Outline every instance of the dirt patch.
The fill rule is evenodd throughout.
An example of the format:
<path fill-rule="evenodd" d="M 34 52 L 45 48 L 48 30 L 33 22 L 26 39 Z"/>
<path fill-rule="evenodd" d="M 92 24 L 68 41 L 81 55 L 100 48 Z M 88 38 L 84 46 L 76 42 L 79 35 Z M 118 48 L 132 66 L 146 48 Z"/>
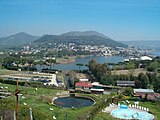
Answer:
<path fill-rule="evenodd" d="M 113 75 L 116 74 L 114 75 L 126 74 L 130 74 L 132 72 L 129 70 L 113 70 L 115 71 L 111 71 L 112 75 Z M 134 77 L 135 76 L 138 76 L 139 73 L 146 73 L 147 71 L 143 69 L 135 69 L 133 72 Z"/>

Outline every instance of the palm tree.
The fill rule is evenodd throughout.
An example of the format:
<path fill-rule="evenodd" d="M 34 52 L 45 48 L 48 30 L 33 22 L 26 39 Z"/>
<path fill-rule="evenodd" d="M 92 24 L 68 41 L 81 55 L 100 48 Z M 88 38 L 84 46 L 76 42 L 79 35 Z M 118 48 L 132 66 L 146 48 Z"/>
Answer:
<path fill-rule="evenodd" d="M 42 69 L 42 65 L 43 65 L 47 64 L 43 61 L 42 60 L 35 62 L 35 64 L 40 66 L 40 69 Z"/>
<path fill-rule="evenodd" d="M 80 63 L 75 64 L 78 66 L 79 66 L 79 72 L 81 68 L 81 66 L 84 66 L 84 64 Z"/>
<path fill-rule="evenodd" d="M 54 59 L 46 59 L 48 60 L 44 61 L 50 65 L 50 70 L 51 70 L 53 65 L 54 65 L 55 62 L 56 64 L 56 60 Z"/>

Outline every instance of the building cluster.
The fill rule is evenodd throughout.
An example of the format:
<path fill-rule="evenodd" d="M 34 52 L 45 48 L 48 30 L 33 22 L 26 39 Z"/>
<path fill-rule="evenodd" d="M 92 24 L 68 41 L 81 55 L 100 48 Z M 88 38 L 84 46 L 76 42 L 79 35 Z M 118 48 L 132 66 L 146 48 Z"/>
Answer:
<path fill-rule="evenodd" d="M 9 54 L 19 54 L 23 55 L 27 54 L 27 55 L 31 54 L 33 55 L 42 52 L 47 52 L 48 50 L 55 51 L 63 51 L 80 52 L 86 52 L 91 54 L 92 55 L 103 56 L 107 56 L 118 55 L 123 56 L 138 57 L 144 55 L 148 52 L 148 50 L 142 49 L 135 47 L 130 46 L 126 48 L 120 47 L 113 47 L 102 45 L 78 45 L 74 43 L 48 43 L 42 46 L 40 45 L 41 46 L 35 45 L 37 46 L 31 45 L 27 45 L 23 46 L 20 50 L 11 50 L 10 49 Z M 5 53 L 1 51 L 0 50 L 0 55 L 2 55 Z"/>
<path fill-rule="evenodd" d="M 17 74 L 6 75 L 0 76 L 6 79 L 7 80 L 13 80 L 28 81 L 37 82 L 41 82 L 45 85 L 54 86 L 62 86 L 64 85 L 62 81 L 58 79 L 57 75 L 53 73 L 47 73 L 33 72 L 34 73 L 24 74 L 23 73 Z"/>
<path fill-rule="evenodd" d="M 160 94 L 159 93 L 155 93 L 153 89 L 133 89 L 133 94 L 135 97 L 139 97 L 144 99 L 145 97 L 148 101 L 149 100 L 155 101 L 160 100 Z M 135 81 L 117 81 L 117 86 L 124 87 L 135 87 Z"/>
<path fill-rule="evenodd" d="M 88 79 L 79 79 L 79 82 L 76 82 L 75 85 L 75 89 L 76 91 L 80 91 L 90 93 L 98 93 L 103 94 L 104 90 L 104 87 L 106 87 L 98 82 L 93 82 L 92 84 L 89 80 L 88 82 Z"/>
<path fill-rule="evenodd" d="M 133 90 L 134 96 L 147 99 L 148 100 L 150 100 L 155 101 L 160 100 L 160 94 L 159 93 L 155 93 L 153 89 L 135 89 Z"/>

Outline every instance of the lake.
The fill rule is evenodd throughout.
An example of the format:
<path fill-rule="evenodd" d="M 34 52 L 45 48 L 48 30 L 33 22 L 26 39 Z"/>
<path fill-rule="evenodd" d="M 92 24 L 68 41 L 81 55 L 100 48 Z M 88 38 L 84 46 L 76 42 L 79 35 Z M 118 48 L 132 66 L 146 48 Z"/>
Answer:
<path fill-rule="evenodd" d="M 124 57 L 116 56 L 92 56 L 88 57 L 82 58 L 77 58 L 74 63 L 64 64 L 55 64 L 53 68 L 59 70 L 78 70 L 79 68 L 76 64 L 80 63 L 84 64 L 88 64 L 89 61 L 93 59 L 94 59 L 99 63 L 106 63 L 104 62 L 109 63 L 115 63 L 122 62 L 124 61 Z M 87 69 L 87 68 L 86 66 L 82 66 L 81 69 L 82 70 Z"/>
<path fill-rule="evenodd" d="M 154 55 L 156 56 L 160 56 L 160 51 L 155 51 L 153 52 L 148 53 Z"/>

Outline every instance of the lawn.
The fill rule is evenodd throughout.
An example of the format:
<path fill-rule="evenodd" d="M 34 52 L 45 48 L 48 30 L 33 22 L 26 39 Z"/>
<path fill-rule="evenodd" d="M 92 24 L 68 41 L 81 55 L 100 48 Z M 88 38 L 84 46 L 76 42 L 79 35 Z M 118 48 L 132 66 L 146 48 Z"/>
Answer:
<path fill-rule="evenodd" d="M 160 120 L 160 102 L 156 102 L 146 101 L 144 102 L 140 101 L 139 104 L 139 106 L 145 107 L 150 109 L 149 110 L 151 113 L 152 114 L 156 116 L 157 120 Z M 130 101 L 131 104 L 134 104 L 134 101 Z"/>
<path fill-rule="evenodd" d="M 14 74 L 18 73 L 18 71 L 10 70 L 0 68 L 0 75 L 3 75 Z"/>
<path fill-rule="evenodd" d="M 148 107 L 151 113 L 156 116 L 157 120 L 160 120 L 160 102 L 140 102 L 140 105 L 144 107 Z"/>
<path fill-rule="evenodd" d="M 29 108 L 32 108 L 33 112 L 33 116 L 35 120 L 43 120 L 43 119 L 47 120 L 51 120 L 52 118 L 52 116 L 56 116 L 57 120 L 65 120 L 63 119 L 67 118 L 67 120 L 77 120 L 82 117 L 86 115 L 89 111 L 94 110 L 101 101 L 102 103 L 102 99 L 105 99 L 110 96 L 105 95 L 85 94 L 83 94 L 81 93 L 82 96 L 90 96 L 95 98 L 96 100 L 96 104 L 92 106 L 81 108 L 61 108 L 53 105 L 49 103 L 44 99 L 42 98 L 53 98 L 57 92 L 59 92 L 63 90 L 59 90 L 44 88 L 38 88 L 37 92 L 35 89 L 36 88 L 30 87 L 19 86 L 20 92 L 23 95 L 19 97 L 19 118 L 21 118 L 21 120 L 27 120 L 25 119 L 29 118 Z M 14 110 L 15 108 L 15 97 L 14 95 L 16 87 L 15 85 L 4 84 L 0 84 L 0 86 L 7 87 L 9 92 L 13 93 L 13 95 L 6 99 L 0 99 L 0 109 L 10 109 Z M 153 114 L 157 117 L 157 120 L 159 120 L 160 118 L 160 104 L 155 102 L 140 102 L 140 105 L 144 107 L 148 107 Z M 108 113 L 104 113 L 100 111 L 104 108 L 100 108 L 97 113 L 94 114 L 93 120 L 116 120 L 116 118 L 114 118 L 110 115 Z M 24 103 L 28 104 L 25 107 Z M 50 108 L 53 108 L 53 111 L 50 110 Z M 24 96 L 25 98 L 21 97 Z M 108 105 L 104 106 L 105 107 Z"/>
<path fill-rule="evenodd" d="M 93 120 L 119 120 L 113 117 L 107 113 L 101 112 L 99 112 L 95 117 Z"/>
<path fill-rule="evenodd" d="M 43 88 L 38 88 L 37 92 L 35 89 L 36 88 L 30 87 L 19 86 L 22 96 L 19 97 L 19 115 L 21 119 L 22 120 L 28 118 L 29 118 L 29 108 L 32 108 L 33 112 L 33 117 L 34 115 L 35 120 L 40 120 L 43 118 L 45 118 L 45 120 L 49 120 L 52 119 L 52 116 L 57 116 L 55 117 L 59 120 L 63 120 L 66 118 L 69 120 L 76 120 L 87 113 L 88 112 L 96 106 L 96 104 L 98 104 L 101 99 L 106 97 L 106 95 L 97 95 L 87 94 L 87 96 L 91 96 L 96 98 L 97 100 L 95 105 L 87 107 L 81 108 L 61 108 L 53 105 L 49 103 L 42 99 L 43 96 L 54 97 L 56 92 L 62 91 L 63 90 L 58 90 Z M 8 91 L 13 93 L 13 95 L 6 99 L 0 99 L 0 108 L 3 109 L 15 109 L 15 98 L 14 94 L 16 87 L 15 85 L 4 84 L 0 84 L 0 86 L 7 87 L 8 87 Z M 24 103 L 28 104 L 25 107 Z M 50 110 L 50 108 L 53 108 L 53 111 Z M 21 97 L 24 96 L 25 98 Z M 83 95 L 85 94 L 80 94 Z"/>

